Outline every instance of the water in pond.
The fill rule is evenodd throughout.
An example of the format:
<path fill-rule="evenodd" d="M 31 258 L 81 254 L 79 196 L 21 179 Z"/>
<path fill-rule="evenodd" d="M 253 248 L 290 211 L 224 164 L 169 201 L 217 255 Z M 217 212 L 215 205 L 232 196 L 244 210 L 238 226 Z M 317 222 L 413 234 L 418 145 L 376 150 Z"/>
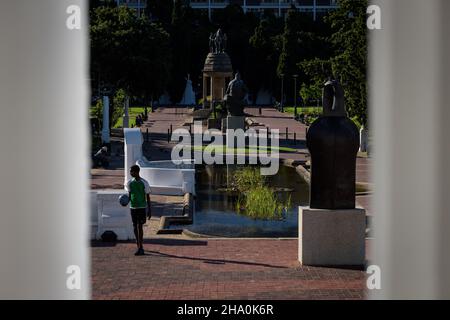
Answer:
<path fill-rule="evenodd" d="M 275 189 L 283 199 L 290 194 L 291 198 L 291 208 L 283 221 L 271 221 L 255 220 L 236 213 L 236 204 L 237 198 L 236 194 L 227 190 L 227 185 L 238 166 L 225 165 L 221 166 L 201 166 L 197 168 L 196 177 L 197 196 L 195 206 L 194 224 L 186 227 L 190 231 L 201 234 L 222 237 L 298 237 L 298 205 L 308 205 L 309 197 L 309 186 L 293 168 L 281 165 L 277 175 L 268 177 L 267 182 L 270 187 Z"/>

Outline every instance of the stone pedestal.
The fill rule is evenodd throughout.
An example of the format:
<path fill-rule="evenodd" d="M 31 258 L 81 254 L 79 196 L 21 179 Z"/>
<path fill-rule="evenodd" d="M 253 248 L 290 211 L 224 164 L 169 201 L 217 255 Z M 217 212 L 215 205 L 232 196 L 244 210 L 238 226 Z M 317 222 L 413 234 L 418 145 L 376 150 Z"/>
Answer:
<path fill-rule="evenodd" d="M 245 117 L 241 116 L 228 116 L 226 119 L 226 141 L 227 147 L 236 147 L 236 143 L 232 141 L 235 138 L 234 133 L 234 129 L 235 130 L 240 129 L 245 130 Z M 229 132 L 229 130 L 233 130 L 233 131 Z"/>
<path fill-rule="evenodd" d="M 364 209 L 333 210 L 313 209 L 306 207 L 299 207 L 299 260 L 303 265 L 316 266 L 363 266 L 365 263 L 365 242 L 366 218 Z"/>

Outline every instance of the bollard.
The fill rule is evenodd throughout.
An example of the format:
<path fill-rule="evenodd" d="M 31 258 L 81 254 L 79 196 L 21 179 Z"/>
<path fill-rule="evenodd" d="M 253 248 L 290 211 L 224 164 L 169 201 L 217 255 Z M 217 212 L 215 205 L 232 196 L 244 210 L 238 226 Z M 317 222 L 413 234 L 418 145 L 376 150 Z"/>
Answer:
<path fill-rule="evenodd" d="M 296 132 L 294 132 L 294 145 L 296 145 Z"/>
<path fill-rule="evenodd" d="M 259 115 L 262 115 L 262 109 L 260 105 L 259 108 Z"/>
<path fill-rule="evenodd" d="M 168 132 L 167 137 L 167 142 L 170 143 L 170 129 L 167 129 L 167 134 Z"/>
<path fill-rule="evenodd" d="M 288 138 L 288 127 L 286 127 L 286 141 Z"/>

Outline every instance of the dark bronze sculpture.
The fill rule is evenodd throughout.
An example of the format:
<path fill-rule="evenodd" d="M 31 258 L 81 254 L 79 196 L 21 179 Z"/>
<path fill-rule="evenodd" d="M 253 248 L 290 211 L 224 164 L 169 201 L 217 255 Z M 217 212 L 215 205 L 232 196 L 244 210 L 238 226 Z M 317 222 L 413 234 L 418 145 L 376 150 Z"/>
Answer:
<path fill-rule="evenodd" d="M 248 90 L 244 82 L 241 80 L 239 72 L 237 72 L 233 80 L 229 83 L 224 100 L 226 104 L 227 109 L 230 116 L 244 116 L 244 111 L 245 100 L 244 102 L 245 97 L 248 92 Z"/>
<path fill-rule="evenodd" d="M 307 134 L 307 146 L 311 155 L 311 165 L 310 208 L 315 209 L 327 209 L 334 210 L 355 208 L 355 183 L 356 159 L 359 146 L 359 131 L 355 124 L 347 117 L 344 102 L 344 91 L 338 81 L 330 79 L 325 83 L 323 91 L 323 115 L 311 125 Z"/>

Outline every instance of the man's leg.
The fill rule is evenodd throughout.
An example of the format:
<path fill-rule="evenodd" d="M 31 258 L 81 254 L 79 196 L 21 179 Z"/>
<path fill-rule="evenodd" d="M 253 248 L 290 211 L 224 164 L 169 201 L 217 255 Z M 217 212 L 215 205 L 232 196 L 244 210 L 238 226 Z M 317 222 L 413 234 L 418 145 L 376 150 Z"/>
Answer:
<path fill-rule="evenodd" d="M 139 226 L 139 243 L 138 245 L 140 249 L 143 249 L 143 224 L 140 223 Z"/>
<path fill-rule="evenodd" d="M 139 246 L 140 241 L 139 228 L 137 223 L 134 223 L 133 226 L 134 233 L 136 241 L 137 247 L 140 248 L 140 244 Z"/>

